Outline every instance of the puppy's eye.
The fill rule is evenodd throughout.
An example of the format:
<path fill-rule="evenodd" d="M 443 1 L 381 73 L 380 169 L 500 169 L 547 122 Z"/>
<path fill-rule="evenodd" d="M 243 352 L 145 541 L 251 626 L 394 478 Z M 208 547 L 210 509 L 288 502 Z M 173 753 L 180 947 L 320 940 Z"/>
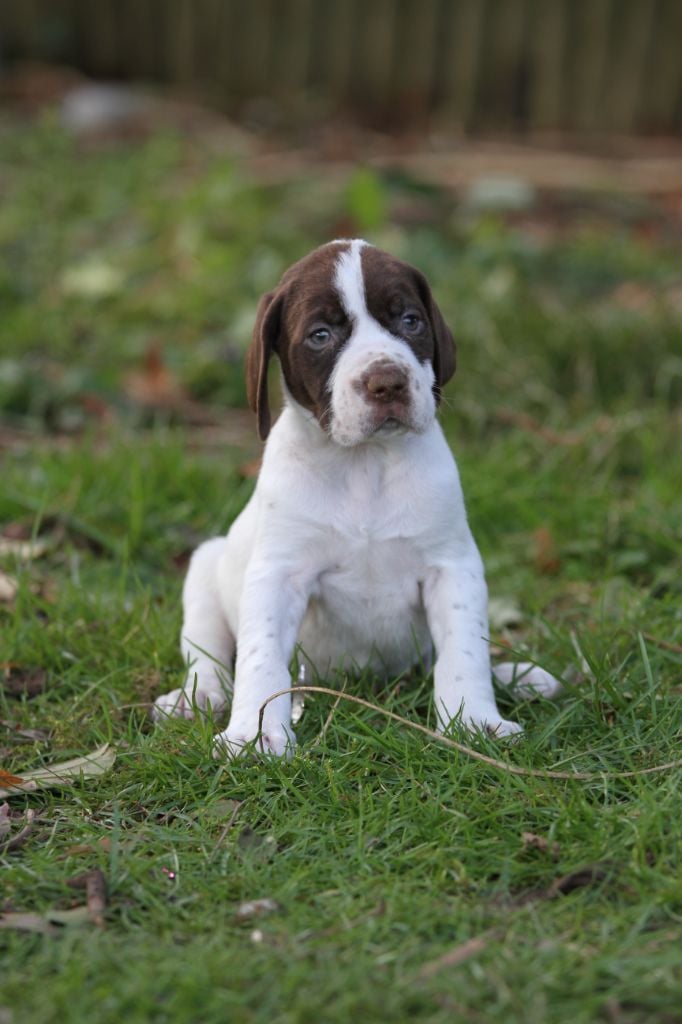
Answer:
<path fill-rule="evenodd" d="M 320 327 L 313 330 L 308 336 L 306 341 L 309 346 L 315 349 L 320 349 L 325 347 L 332 339 L 332 334 L 329 328 L 324 327 Z"/>
<path fill-rule="evenodd" d="M 401 322 L 403 327 L 409 332 L 413 333 L 419 330 L 422 325 L 422 320 L 416 313 L 408 312 L 402 315 Z"/>

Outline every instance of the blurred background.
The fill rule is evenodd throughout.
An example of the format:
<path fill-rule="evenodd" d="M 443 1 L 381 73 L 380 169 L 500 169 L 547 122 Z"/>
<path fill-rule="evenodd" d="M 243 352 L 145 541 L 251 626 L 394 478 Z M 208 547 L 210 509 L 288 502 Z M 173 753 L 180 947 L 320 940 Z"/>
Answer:
<path fill-rule="evenodd" d="M 32 59 L 67 65 L 92 77 L 172 85 L 192 92 L 232 115 L 261 126 L 294 129 L 340 113 L 382 130 L 422 130 L 479 134 L 483 132 L 675 133 L 682 124 L 680 57 L 682 10 L 677 0 L 96 0 L 4 0 L 0 12 L 0 57 L 5 61 Z"/>
<path fill-rule="evenodd" d="M 677 256 L 682 222 L 682 60 L 682 5 L 675 0 L 102 0 L 4 0 L 0 7 L 0 406 L 5 440 L 38 430 L 58 437 L 124 419 L 135 426 L 164 421 L 252 436 L 251 422 L 221 413 L 244 404 L 241 364 L 259 296 L 292 260 L 330 237 L 360 234 L 422 267 L 455 328 L 468 385 L 456 405 L 463 429 L 483 430 L 493 414 L 491 394 L 515 415 L 567 418 L 591 406 L 607 411 L 653 398 L 670 404 L 679 396 L 681 288 Z"/>

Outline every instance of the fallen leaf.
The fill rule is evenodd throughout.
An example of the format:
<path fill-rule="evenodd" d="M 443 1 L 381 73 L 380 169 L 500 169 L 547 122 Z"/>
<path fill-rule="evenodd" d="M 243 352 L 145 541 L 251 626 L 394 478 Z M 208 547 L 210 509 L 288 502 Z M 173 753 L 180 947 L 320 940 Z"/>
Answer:
<path fill-rule="evenodd" d="M 541 526 L 533 532 L 533 543 L 534 547 L 533 560 L 537 571 L 542 574 L 549 575 L 557 574 L 561 567 L 561 561 L 559 557 L 555 540 L 553 535 L 547 526 Z"/>
<path fill-rule="evenodd" d="M 238 470 L 240 476 L 246 479 L 255 479 L 258 475 L 260 471 L 262 462 L 262 457 L 257 458 L 239 465 Z"/>
<path fill-rule="evenodd" d="M 59 859 L 63 859 L 68 856 L 78 856 L 95 853 L 101 851 L 108 852 L 111 848 L 111 840 L 108 836 L 104 836 L 95 844 L 76 844 L 71 846 L 66 849 Z"/>
<path fill-rule="evenodd" d="M 104 919 L 107 903 L 107 885 L 105 876 L 100 869 L 95 869 L 68 880 L 67 884 L 72 888 L 79 889 L 84 888 L 86 892 L 87 908 L 90 920 L 99 927 L 103 927 L 105 923 Z"/>
<path fill-rule="evenodd" d="M 4 525 L 0 531 L 0 537 L 16 540 L 30 540 L 33 535 L 33 529 L 32 524 L 28 521 L 12 521 Z"/>
<path fill-rule="evenodd" d="M 436 959 L 422 966 L 417 975 L 419 979 L 429 978 L 444 969 L 456 966 L 483 952 L 487 946 L 499 933 L 492 931 L 463 942 Z"/>
<path fill-rule="evenodd" d="M 79 396 L 79 400 L 82 407 L 87 414 L 100 420 L 110 423 L 114 418 L 112 409 L 100 396 L 90 393 L 84 393 Z"/>
<path fill-rule="evenodd" d="M 55 909 L 46 912 L 45 917 L 49 923 L 64 926 L 81 926 L 90 923 L 92 920 L 89 910 L 87 906 L 79 906 L 63 910 Z"/>
<path fill-rule="evenodd" d="M 9 806 L 5 801 L 0 807 L 0 844 L 2 844 L 4 840 L 9 834 L 11 830 L 11 823 L 9 813 Z"/>
<path fill-rule="evenodd" d="M 65 909 L 52 908 L 41 914 L 28 912 L 10 912 L 0 913 L 0 929 L 25 931 L 48 935 L 59 935 L 63 927 L 81 926 L 94 922 L 89 906 L 83 905 L 74 907 Z"/>
<path fill-rule="evenodd" d="M 107 297 L 120 291 L 124 283 L 124 275 L 120 270 L 112 265 L 101 260 L 90 259 L 86 262 L 66 268 L 62 273 L 60 282 L 62 291 L 66 295 L 95 299 Z"/>
<path fill-rule="evenodd" d="M 18 590 L 18 584 L 16 579 L 0 570 L 0 603 L 11 604 L 14 600 Z"/>
<path fill-rule="evenodd" d="M 238 908 L 235 915 L 237 921 L 242 922 L 274 912 L 279 910 L 279 904 L 274 900 L 270 898 L 262 898 L 243 902 Z"/>
<path fill-rule="evenodd" d="M 500 598 L 493 597 L 489 600 L 488 613 L 489 611 L 490 628 L 495 630 L 510 629 L 518 628 L 523 623 L 523 615 L 518 605 L 514 599 L 504 597 Z"/>
<path fill-rule="evenodd" d="M 114 749 L 106 744 L 89 754 L 48 766 L 47 767 L 23 773 L 21 777 L 9 776 L 10 781 L 4 787 L 0 786 L 0 797 L 14 796 L 24 792 L 32 792 L 54 786 L 67 785 L 78 779 L 98 776 L 109 770 L 115 762 L 116 754 Z M 2 783 L 2 774 L 0 774 L 0 783 Z"/>
<path fill-rule="evenodd" d="M 613 866 L 607 862 L 598 862 L 593 864 L 582 867 L 557 878 L 546 889 L 535 889 L 524 892 L 513 898 L 508 905 L 519 907 L 531 905 L 543 901 L 552 900 L 572 892 L 576 889 L 596 885 L 611 878 L 615 872 Z"/>
<path fill-rule="evenodd" d="M 624 281 L 609 295 L 609 301 L 615 305 L 630 312 L 639 312 L 651 308 L 657 301 L 656 291 L 635 281 Z"/>
<path fill-rule="evenodd" d="M 34 913 L 11 912 L 0 914 L 0 929 L 16 930 L 36 933 L 48 935 L 55 935 L 59 933 L 59 928 L 52 924 L 46 917 Z"/>
<path fill-rule="evenodd" d="M 33 809 L 29 809 L 25 812 L 24 819 L 26 823 L 22 829 L 13 836 L 8 839 L 4 847 L 4 852 L 9 852 L 14 851 L 22 847 L 33 830 L 34 823 L 37 819 L 36 813 Z"/>
<path fill-rule="evenodd" d="M 15 776 L 0 769 L 0 784 L 11 786 L 19 785 L 23 784 L 24 780 L 22 777 Z"/>
<path fill-rule="evenodd" d="M 4 679 L 4 690 L 7 695 L 13 697 L 24 697 L 31 698 L 43 693 L 46 688 L 47 678 L 47 671 L 41 667 L 24 667 L 11 663 L 5 663 L 2 667 Z"/>
<path fill-rule="evenodd" d="M 25 729 L 13 724 L 7 720 L 0 719 L 0 725 L 11 731 L 14 736 L 38 742 L 43 742 L 49 740 L 50 735 L 46 730 L 38 729 Z"/>
<path fill-rule="evenodd" d="M 577 869 L 554 880 L 546 891 L 546 898 L 551 899 L 561 895 L 565 895 L 579 888 L 596 885 L 612 876 L 614 868 L 607 862 L 598 862 Z"/>
<path fill-rule="evenodd" d="M 16 729 L 14 734 L 20 737 L 31 740 L 35 742 L 45 742 L 49 740 L 49 734 L 46 730 L 38 729 Z"/>
<path fill-rule="evenodd" d="M 125 381 L 125 391 L 128 397 L 143 405 L 166 407 L 185 402 L 187 397 L 180 383 L 164 363 L 158 343 L 152 343 L 145 354 L 143 368 L 128 374 Z"/>
<path fill-rule="evenodd" d="M 50 549 L 51 545 L 47 540 L 43 539 L 30 540 L 28 541 L 4 536 L 0 536 L 0 557 L 4 557 L 11 556 L 20 561 L 30 561 L 41 557 L 47 553 Z"/>
<path fill-rule="evenodd" d="M 559 844 L 555 841 L 551 842 L 546 838 L 531 832 L 522 832 L 521 838 L 524 850 L 531 849 L 536 849 L 544 853 L 550 853 L 552 857 L 557 857 L 560 850 Z"/>

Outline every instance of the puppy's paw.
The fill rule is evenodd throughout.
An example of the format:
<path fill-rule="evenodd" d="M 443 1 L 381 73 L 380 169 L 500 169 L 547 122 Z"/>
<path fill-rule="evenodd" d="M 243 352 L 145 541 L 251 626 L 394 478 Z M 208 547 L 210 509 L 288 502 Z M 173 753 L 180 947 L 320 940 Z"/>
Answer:
<path fill-rule="evenodd" d="M 499 717 L 495 720 L 487 719 L 483 725 L 484 730 L 495 739 L 518 737 L 523 733 L 523 728 L 519 723 L 503 719 Z"/>
<path fill-rule="evenodd" d="M 561 693 L 562 687 L 560 681 L 543 668 L 528 662 L 515 663 L 505 662 L 493 667 L 493 674 L 496 680 L 501 684 L 512 688 L 513 694 L 521 698 L 530 698 L 541 696 L 547 699 L 554 699 Z"/>
<path fill-rule="evenodd" d="M 495 738 L 505 738 L 520 735 L 523 731 L 523 727 L 518 723 L 503 719 L 499 713 L 496 706 L 487 704 L 479 708 L 464 707 L 462 717 L 462 722 L 469 731 L 486 733 Z"/>
<path fill-rule="evenodd" d="M 523 733 L 523 727 L 518 723 L 503 719 L 494 705 L 486 705 L 473 708 L 465 706 L 458 717 L 453 720 L 458 723 L 471 733 L 485 733 L 495 738 L 505 738 L 518 736 Z M 445 732 L 449 724 L 440 723 L 438 731 Z"/>
<path fill-rule="evenodd" d="M 203 713 L 210 707 L 214 713 L 221 711 L 226 702 L 224 695 L 217 690 L 198 686 L 178 688 L 156 698 L 152 711 L 152 717 L 155 722 L 159 722 L 170 717 L 179 717 L 187 719 L 193 719 L 196 712 Z"/>
<path fill-rule="evenodd" d="M 293 754 L 296 744 L 296 737 L 292 730 L 281 725 L 264 726 L 262 733 L 258 734 L 257 727 L 251 728 L 230 723 L 227 729 L 215 736 L 213 742 L 213 757 L 217 759 L 233 759 L 251 751 L 261 756 L 282 757 L 290 758 Z"/>

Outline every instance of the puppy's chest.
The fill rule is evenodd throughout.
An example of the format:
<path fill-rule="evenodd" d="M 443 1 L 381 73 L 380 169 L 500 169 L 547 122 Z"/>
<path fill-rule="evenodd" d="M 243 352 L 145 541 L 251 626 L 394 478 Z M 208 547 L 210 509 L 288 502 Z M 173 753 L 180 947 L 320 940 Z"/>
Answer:
<path fill-rule="evenodd" d="M 428 531 L 416 512 L 407 502 L 382 490 L 352 494 L 348 490 L 330 511 L 326 533 L 325 566 L 318 579 L 318 595 L 328 604 L 352 602 L 359 607 L 373 608 L 378 601 L 384 606 L 407 607 L 416 606 L 420 601 L 419 586 L 425 574 Z"/>
<path fill-rule="evenodd" d="M 423 577 L 426 567 L 424 558 L 418 546 L 408 538 L 396 537 L 382 537 L 373 533 L 370 526 L 352 537 L 330 533 L 327 562 L 318 579 L 317 591 L 323 599 L 330 600 L 338 599 L 371 602 L 377 597 L 389 598 L 399 603 L 416 603 L 418 599 L 418 587 Z"/>
<path fill-rule="evenodd" d="M 311 596 L 337 613 L 352 604 L 371 621 L 378 607 L 398 613 L 417 608 L 421 602 L 420 587 L 442 544 L 453 509 L 445 479 L 433 471 L 429 451 L 368 447 L 357 450 L 326 453 L 326 458 L 315 465 L 315 472 L 307 474 L 293 504 L 289 491 L 279 532 L 283 544 L 294 544 L 304 567 L 304 575 L 313 582 Z"/>

